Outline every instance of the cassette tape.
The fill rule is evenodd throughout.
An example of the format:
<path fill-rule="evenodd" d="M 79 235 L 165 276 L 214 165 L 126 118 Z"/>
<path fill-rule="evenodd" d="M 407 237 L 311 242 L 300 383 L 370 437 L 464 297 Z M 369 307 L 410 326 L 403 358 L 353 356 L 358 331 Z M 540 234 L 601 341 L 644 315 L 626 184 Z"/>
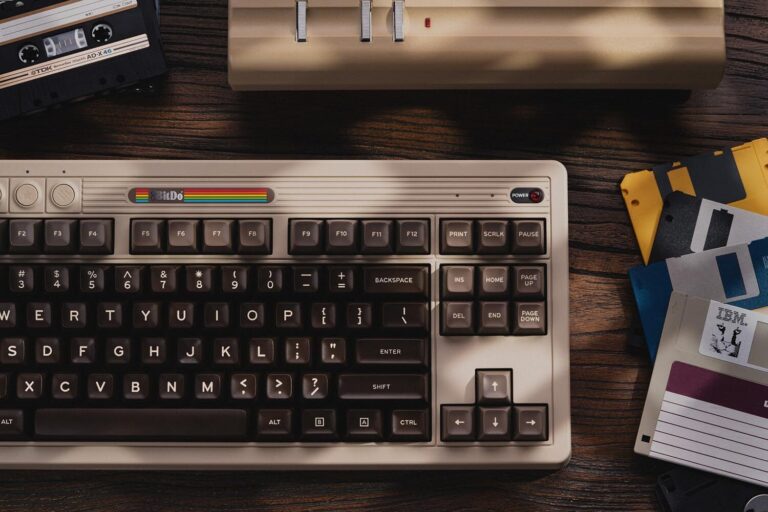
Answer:
<path fill-rule="evenodd" d="M 675 191 L 668 195 L 665 200 L 650 256 L 649 264 L 669 258 L 725 246 L 742 244 L 768 236 L 768 216 L 758 214 L 745 210 Z"/>
<path fill-rule="evenodd" d="M 750 243 L 718 248 L 669 259 L 646 266 L 641 265 L 630 269 L 629 275 L 649 353 L 653 361 L 657 351 L 671 294 L 675 291 L 731 304 L 748 309 L 760 309 L 768 306 L 768 237 Z"/>
<path fill-rule="evenodd" d="M 719 477 L 711 474 L 684 468 L 677 468 L 659 476 L 657 480 L 656 493 L 663 512 L 768 512 L 768 489 L 727 478 Z"/>
<path fill-rule="evenodd" d="M 768 352 L 768 316 L 720 302 L 673 292 L 670 300 L 662 338 L 634 448 L 636 453 L 761 486 L 768 485 Z"/>
<path fill-rule="evenodd" d="M 729 205 L 768 216 L 768 139 L 764 138 L 733 148 L 692 157 L 678 162 L 627 174 L 623 179 L 620 186 L 644 262 L 649 262 L 656 233 L 665 199 L 672 191 L 679 191 L 694 196 Z"/>
<path fill-rule="evenodd" d="M 103 91 L 121 89 L 163 74 L 166 66 L 160 42 L 156 4 L 151 0 L 68 0 L 62 1 L 40 0 L 0 0 L 0 120 L 45 109 L 58 104 L 90 96 Z"/>

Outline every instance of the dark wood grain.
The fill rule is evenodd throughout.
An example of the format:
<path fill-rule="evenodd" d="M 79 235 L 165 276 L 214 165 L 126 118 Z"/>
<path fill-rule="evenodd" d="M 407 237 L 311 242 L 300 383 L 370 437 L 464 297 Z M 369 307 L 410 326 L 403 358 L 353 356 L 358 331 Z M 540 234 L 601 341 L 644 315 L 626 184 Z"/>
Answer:
<path fill-rule="evenodd" d="M 49 511 L 348 510 L 526 510 L 654 511 L 653 482 L 666 465 L 633 455 L 632 448 L 650 374 L 646 356 L 627 349 L 633 323 L 633 303 L 625 272 L 641 261 L 616 184 L 624 172 L 715 148 L 725 147 L 768 135 L 768 4 L 763 0 L 727 1 L 728 64 L 726 77 L 718 90 L 693 92 L 691 96 L 665 92 L 499 92 L 233 93 L 226 83 L 226 0 L 174 0 L 163 3 L 162 30 L 171 72 L 153 97 L 119 95 L 93 100 L 41 116 L 0 124 L 0 158 L 448 158 L 559 159 L 570 171 L 573 458 L 568 468 L 556 473 L 518 472 L 275 473 L 267 472 L 0 472 L 0 510 L 11 512 Z"/>

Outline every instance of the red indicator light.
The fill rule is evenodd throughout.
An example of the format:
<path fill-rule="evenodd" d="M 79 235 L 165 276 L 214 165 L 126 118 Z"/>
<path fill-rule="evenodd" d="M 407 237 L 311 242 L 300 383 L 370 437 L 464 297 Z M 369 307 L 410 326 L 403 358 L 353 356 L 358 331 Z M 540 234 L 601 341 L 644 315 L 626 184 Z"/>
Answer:
<path fill-rule="evenodd" d="M 538 203 L 542 201 L 543 197 L 543 193 L 539 190 L 531 190 L 529 193 L 529 198 L 532 203 Z"/>
<path fill-rule="evenodd" d="M 432 22 L 431 23 L 431 18 L 427 17 L 424 21 L 425 28 L 431 28 Z"/>

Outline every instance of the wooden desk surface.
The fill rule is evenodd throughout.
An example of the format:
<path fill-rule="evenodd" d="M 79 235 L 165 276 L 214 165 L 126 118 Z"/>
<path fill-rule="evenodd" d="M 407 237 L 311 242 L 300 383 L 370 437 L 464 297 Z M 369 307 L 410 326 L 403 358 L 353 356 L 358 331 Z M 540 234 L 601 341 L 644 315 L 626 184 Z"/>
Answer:
<path fill-rule="evenodd" d="M 573 437 L 573 460 L 567 468 L 555 474 L 503 472 L 290 473 L 0 472 L 0 511 L 81 510 L 128 511 L 257 510 L 584 510 L 655 511 L 653 488 L 656 476 L 669 466 L 633 455 L 632 448 L 650 374 L 646 356 L 627 350 L 634 312 L 626 270 L 641 261 L 616 183 L 625 172 L 768 135 L 768 3 L 764 0 L 728 0 L 728 64 L 726 77 L 718 90 L 694 92 L 687 101 L 675 92 L 499 92 L 233 93 L 226 84 L 226 0 L 169 0 L 162 7 L 163 38 L 172 71 L 154 97 L 119 96 L 93 100 L 41 116 L 0 124 L 0 158 L 263 158 L 558 159 L 570 171 L 570 210 Z"/>

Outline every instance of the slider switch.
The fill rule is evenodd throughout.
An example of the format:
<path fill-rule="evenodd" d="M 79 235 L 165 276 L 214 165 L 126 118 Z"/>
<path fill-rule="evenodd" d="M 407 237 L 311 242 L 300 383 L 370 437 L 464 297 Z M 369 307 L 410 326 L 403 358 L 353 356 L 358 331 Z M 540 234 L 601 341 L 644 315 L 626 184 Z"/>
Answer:
<path fill-rule="evenodd" d="M 308 0 L 297 0 L 296 9 L 296 42 L 307 42 L 307 8 Z"/>
<path fill-rule="evenodd" d="M 404 22 L 405 0 L 394 0 L 393 5 L 393 38 L 395 42 L 400 42 L 404 41 Z"/>
<path fill-rule="evenodd" d="M 370 42 L 372 37 L 372 0 L 361 0 L 360 4 L 361 20 L 361 42 Z"/>

